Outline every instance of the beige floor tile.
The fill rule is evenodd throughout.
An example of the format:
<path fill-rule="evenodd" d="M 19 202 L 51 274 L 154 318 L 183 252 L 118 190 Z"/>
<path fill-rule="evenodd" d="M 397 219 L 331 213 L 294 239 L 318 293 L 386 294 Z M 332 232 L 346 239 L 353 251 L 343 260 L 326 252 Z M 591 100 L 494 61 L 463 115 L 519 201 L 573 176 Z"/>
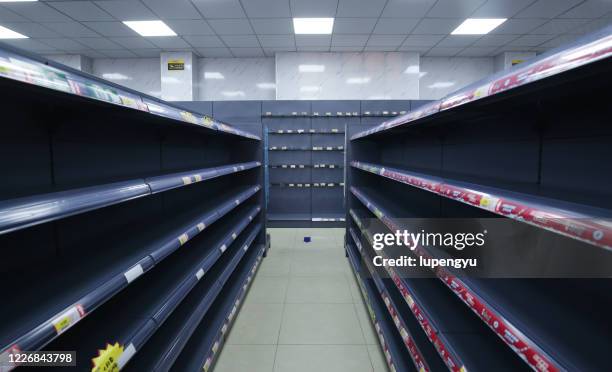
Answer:
<path fill-rule="evenodd" d="M 302 277 L 290 277 L 289 284 L 286 303 L 352 303 L 352 298 L 348 282 L 344 275 L 332 275 L 330 276 Z"/>
<path fill-rule="evenodd" d="M 372 372 L 373 370 L 368 354 L 367 347 L 363 345 L 279 345 L 276 356 L 274 372 L 281 372 Z"/>
<path fill-rule="evenodd" d="M 225 345 L 222 350 L 221 354 L 217 363 L 214 368 L 214 372 L 272 372 L 274 368 L 274 364 L 276 349 L 276 345 Z"/>
<path fill-rule="evenodd" d="M 354 309 L 357 315 L 361 329 L 363 333 L 364 338 L 367 344 L 378 344 L 378 339 L 370 317 L 368 313 L 367 306 L 361 301 L 358 302 L 354 303 Z"/>
<path fill-rule="evenodd" d="M 228 338 L 228 344 L 236 345 L 247 344 L 256 344 L 265 345 L 276 344 L 278 341 L 279 330 L 281 326 L 281 322 L 283 315 L 283 304 L 262 304 L 246 302 L 242 307 Z"/>
<path fill-rule="evenodd" d="M 256 277 L 265 276 L 287 276 L 290 274 L 292 259 L 290 256 L 280 255 L 274 255 L 273 253 L 263 259 L 259 270 Z"/>
<path fill-rule="evenodd" d="M 376 345 L 368 345 L 367 347 L 371 362 L 374 368 L 374 372 L 389 372 L 384 355 L 380 347 L 377 343 Z"/>
<path fill-rule="evenodd" d="M 279 344 L 366 344 L 355 312 L 352 304 L 286 304 L 280 335 Z"/>
<path fill-rule="evenodd" d="M 253 303 L 284 303 L 289 283 L 289 276 L 260 276 L 254 281 L 248 293 L 246 301 Z"/>

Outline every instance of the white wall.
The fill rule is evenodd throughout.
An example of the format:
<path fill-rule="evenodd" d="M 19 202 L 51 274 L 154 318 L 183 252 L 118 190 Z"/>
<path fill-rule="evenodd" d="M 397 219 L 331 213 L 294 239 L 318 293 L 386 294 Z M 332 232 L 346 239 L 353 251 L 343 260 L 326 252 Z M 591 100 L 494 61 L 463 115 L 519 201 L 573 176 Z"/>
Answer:
<path fill-rule="evenodd" d="M 421 78 L 419 83 L 420 87 L 420 99 L 438 99 L 454 91 L 481 79 L 493 73 L 495 64 L 494 58 L 444 57 L 421 57 Z"/>
<path fill-rule="evenodd" d="M 156 97 L 161 97 L 161 83 L 160 58 L 142 58 L 140 59 L 95 59 L 93 62 L 93 74 L 113 82 Z"/>
<path fill-rule="evenodd" d="M 415 53 L 395 53 L 371 52 L 367 53 L 279 53 L 276 59 L 272 58 L 210 58 L 198 59 L 196 81 L 196 100 L 262 100 L 285 99 L 438 99 L 449 93 L 495 72 L 495 58 L 443 57 L 420 57 Z M 93 59 L 93 73 L 98 76 L 157 97 L 161 94 L 160 58 L 143 58 L 139 59 Z M 325 71 L 320 73 L 306 72 L 299 73 L 299 65 L 325 65 Z M 353 79 L 351 84 L 346 83 L 349 79 Z"/>
<path fill-rule="evenodd" d="M 357 100 L 380 99 L 419 99 L 419 94 L 419 57 L 418 53 L 406 52 L 325 53 L 317 53 L 313 52 L 305 53 L 285 52 L 276 54 L 276 69 L 277 99 L 286 100 L 331 100 L 338 99 Z"/>
<path fill-rule="evenodd" d="M 197 80 L 199 87 L 199 100 L 209 101 L 228 100 L 274 100 L 276 91 L 275 76 L 275 64 L 273 58 L 201 58 L 199 62 L 199 70 L 197 76 Z"/>

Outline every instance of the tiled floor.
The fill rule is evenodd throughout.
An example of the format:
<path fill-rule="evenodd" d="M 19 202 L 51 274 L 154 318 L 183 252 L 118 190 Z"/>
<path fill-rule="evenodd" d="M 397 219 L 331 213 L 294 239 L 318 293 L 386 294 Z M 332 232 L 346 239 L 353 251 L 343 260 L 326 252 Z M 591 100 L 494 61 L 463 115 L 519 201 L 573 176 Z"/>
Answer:
<path fill-rule="evenodd" d="M 345 257 L 343 245 L 343 229 L 270 229 L 272 248 L 262 264 L 215 368 L 214 372 L 349 372 L 386 372 L 387 368 L 349 264 Z M 303 236 L 312 236 L 312 243 L 303 243 Z"/>

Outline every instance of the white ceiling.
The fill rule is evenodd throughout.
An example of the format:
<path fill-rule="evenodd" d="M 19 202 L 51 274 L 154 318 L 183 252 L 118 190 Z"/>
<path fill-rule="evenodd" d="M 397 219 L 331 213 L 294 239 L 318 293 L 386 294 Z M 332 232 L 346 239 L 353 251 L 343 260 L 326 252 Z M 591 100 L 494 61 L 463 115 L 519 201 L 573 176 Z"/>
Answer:
<path fill-rule="evenodd" d="M 0 24 L 30 37 L 22 40 L 2 40 L 13 45 L 42 54 L 77 53 L 96 58 L 113 57 L 118 58 L 157 57 L 161 51 L 192 51 L 202 57 L 248 57 L 271 56 L 280 51 L 414 51 L 426 56 L 492 56 L 504 51 L 543 51 L 560 45 L 612 23 L 612 0 L 109 0 L 93 1 L 71 0 L 43 0 L 38 2 L 0 3 Z M 486 36 L 459 36 L 448 34 L 467 17 L 510 18 L 506 22 Z M 294 35 L 291 17 L 336 17 L 333 35 Z M 147 20 L 162 19 L 177 33 L 177 37 L 142 37 L 120 22 L 128 20 Z"/>

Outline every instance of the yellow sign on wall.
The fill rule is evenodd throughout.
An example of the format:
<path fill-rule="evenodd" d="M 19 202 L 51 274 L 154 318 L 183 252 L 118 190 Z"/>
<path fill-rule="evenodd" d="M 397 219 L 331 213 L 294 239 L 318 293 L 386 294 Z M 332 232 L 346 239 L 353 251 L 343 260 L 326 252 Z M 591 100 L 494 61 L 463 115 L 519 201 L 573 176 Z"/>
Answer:
<path fill-rule="evenodd" d="M 169 72 L 170 71 L 175 70 L 184 70 L 185 68 L 185 64 L 184 59 L 172 59 L 167 61 L 169 62 L 167 63 Z"/>

